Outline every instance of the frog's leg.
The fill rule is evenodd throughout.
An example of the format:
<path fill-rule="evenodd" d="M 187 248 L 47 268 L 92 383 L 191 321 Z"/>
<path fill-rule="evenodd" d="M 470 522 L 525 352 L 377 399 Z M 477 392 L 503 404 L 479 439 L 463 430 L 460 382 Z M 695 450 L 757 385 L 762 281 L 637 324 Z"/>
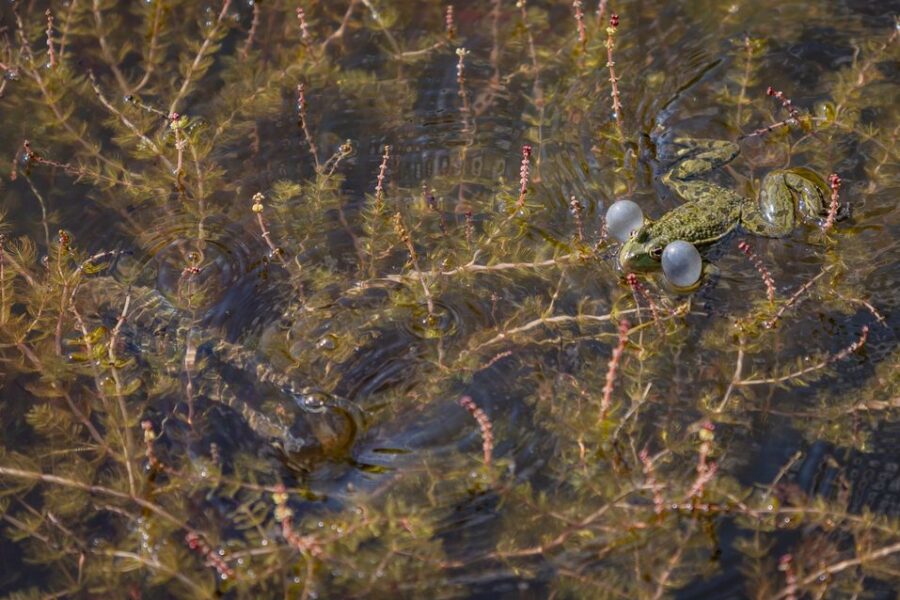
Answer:
<path fill-rule="evenodd" d="M 794 168 L 784 171 L 784 180 L 786 184 L 797 196 L 798 203 L 797 208 L 798 212 L 805 220 L 816 222 L 821 217 L 827 216 L 830 206 L 830 189 L 822 178 L 813 171 L 803 168 Z"/>
<path fill-rule="evenodd" d="M 683 199 L 690 201 L 718 198 L 729 191 L 711 182 L 694 180 L 697 178 L 733 160 L 739 152 L 739 146 L 732 142 L 723 140 L 675 138 L 663 158 L 671 158 L 677 161 L 662 178 L 663 183 Z"/>
<path fill-rule="evenodd" d="M 753 234 L 769 237 L 782 237 L 791 232 L 799 219 L 815 221 L 828 212 L 827 193 L 824 181 L 811 170 L 797 168 L 786 170 L 779 170 L 768 173 L 763 180 L 758 200 L 746 200 L 742 207 L 741 221 L 744 228 Z"/>

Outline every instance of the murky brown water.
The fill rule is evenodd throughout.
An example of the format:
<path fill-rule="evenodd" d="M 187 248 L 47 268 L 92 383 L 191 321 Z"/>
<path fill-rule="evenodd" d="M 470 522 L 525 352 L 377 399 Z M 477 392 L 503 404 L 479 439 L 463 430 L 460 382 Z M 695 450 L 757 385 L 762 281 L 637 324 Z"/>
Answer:
<path fill-rule="evenodd" d="M 455 2 L 451 15 L 442 3 L 381 1 L 218 3 L 72 1 L 52 4 L 48 52 L 46 2 L 3 7 L 1 139 L 9 161 L 1 185 L 3 252 L 0 267 L 0 517 L 0 592 L 13 597 L 329 597 L 704 598 L 896 597 L 900 530 L 897 243 L 898 7 L 888 2 L 604 2 L 583 6 L 584 40 L 571 2 Z M 616 264 L 617 245 L 606 238 L 602 218 L 612 201 L 627 196 L 654 220 L 681 203 L 659 181 L 671 164 L 663 157 L 675 136 L 740 140 L 741 156 L 709 178 L 752 198 L 771 170 L 798 166 L 841 177 L 840 199 L 853 213 L 826 232 L 822 223 L 801 225 L 783 239 L 732 234 L 705 253 L 708 271 L 696 292 L 678 293 L 657 275 L 631 289 Z M 610 37 L 622 111 L 613 111 L 607 50 Z M 737 248 L 744 239 L 775 285 L 772 303 L 757 266 Z M 765 93 L 769 86 L 791 98 L 796 115 Z M 522 191 L 524 145 L 531 147 Z"/>

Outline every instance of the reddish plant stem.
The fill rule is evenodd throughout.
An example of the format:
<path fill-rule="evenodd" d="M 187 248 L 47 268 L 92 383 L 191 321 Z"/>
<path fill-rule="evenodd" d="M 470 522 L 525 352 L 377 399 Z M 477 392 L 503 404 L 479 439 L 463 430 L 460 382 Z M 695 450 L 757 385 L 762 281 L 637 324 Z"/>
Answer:
<path fill-rule="evenodd" d="M 575 221 L 578 240 L 583 243 L 585 239 L 583 221 L 583 214 L 584 206 L 572 195 L 570 203 L 570 207 Z"/>
<path fill-rule="evenodd" d="M 418 255 L 409 230 L 403 222 L 401 213 L 397 212 L 393 219 L 395 232 L 406 247 L 414 270 L 421 284 L 426 301 L 429 315 L 433 316 L 435 312 L 434 301 L 427 282 L 419 266 L 419 262 Z"/>
<path fill-rule="evenodd" d="M 738 137 L 739 140 L 745 139 L 751 137 L 755 137 L 765 135 L 778 128 L 785 126 L 791 125 L 796 123 L 796 120 L 792 118 L 788 118 L 765 127 L 757 129 L 750 133 Z"/>
<path fill-rule="evenodd" d="M 263 201 L 266 199 L 262 193 L 258 192 L 252 197 L 253 204 L 251 206 L 251 210 L 256 214 L 259 227 L 261 231 L 261 235 L 269 248 L 273 257 L 277 258 L 282 264 L 286 264 L 282 249 L 275 245 L 272 239 L 271 233 L 265 220 L 262 215 L 264 208 Z"/>
<path fill-rule="evenodd" d="M 310 35 L 304 9 L 302 7 L 298 7 L 296 11 L 297 18 L 301 33 L 301 40 L 306 47 L 309 47 L 311 43 L 311 35 Z"/>
<path fill-rule="evenodd" d="M 491 421 L 484 411 L 478 407 L 470 396 L 464 396 L 459 400 L 459 404 L 469 412 L 477 422 L 481 432 L 483 452 L 483 460 L 486 467 L 490 469 L 492 462 L 493 445 L 494 441 Z"/>
<path fill-rule="evenodd" d="M 470 209 L 464 213 L 465 219 L 465 236 L 466 240 L 467 248 L 471 249 L 472 241 L 474 233 L 474 220 L 473 211 Z"/>
<path fill-rule="evenodd" d="M 207 565 L 213 567 L 224 578 L 234 579 L 236 573 L 224 560 L 220 553 L 210 547 L 200 536 L 197 532 L 190 530 L 185 536 L 185 541 L 190 549 L 204 557 Z"/>
<path fill-rule="evenodd" d="M 519 195 L 516 207 L 517 209 L 521 209 L 524 205 L 530 176 L 530 160 L 532 153 L 532 147 L 526 144 L 522 146 L 522 159 L 520 169 L 520 178 Z"/>
<path fill-rule="evenodd" d="M 468 116 L 470 112 L 468 97 L 465 86 L 465 58 L 470 52 L 464 48 L 460 47 L 455 50 L 458 57 L 457 72 L 458 94 L 461 100 L 461 111 L 463 114 L 463 130 L 467 132 L 470 131 Z"/>
<path fill-rule="evenodd" d="M 796 121 L 801 116 L 799 110 L 795 107 L 790 99 L 782 91 L 776 90 L 770 85 L 767 89 L 766 94 L 777 99 L 785 110 L 789 113 L 790 117 Z"/>
<path fill-rule="evenodd" d="M 445 218 L 438 205 L 434 195 L 434 190 L 429 191 L 424 183 L 423 185 L 423 194 L 429 209 L 439 217 L 440 229 L 443 235 L 447 235 L 447 227 Z"/>
<path fill-rule="evenodd" d="M 646 448 L 639 452 L 639 458 L 643 466 L 643 470 L 646 480 L 652 491 L 654 502 L 654 510 L 655 514 L 660 515 L 665 511 L 665 501 L 661 493 L 662 487 L 658 482 L 655 476 L 655 471 L 653 463 L 649 456 Z"/>
<path fill-rule="evenodd" d="M 860 337 L 854 342 L 833 356 L 829 362 L 834 362 L 842 360 L 863 347 L 866 343 L 869 331 L 869 327 L 866 325 L 861 328 Z"/>
<path fill-rule="evenodd" d="M 617 14 L 613 13 L 610 18 L 609 25 L 606 30 L 607 34 L 607 40 L 606 44 L 607 54 L 607 65 L 610 75 L 609 80 L 611 84 L 611 97 L 613 102 L 614 118 L 621 137 L 622 133 L 622 107 L 618 85 L 619 79 L 616 74 L 615 69 L 614 52 L 615 36 L 619 22 L 619 18 Z"/>
<path fill-rule="evenodd" d="M 611 406 L 612 394 L 614 388 L 617 371 L 622 358 L 627 341 L 630 324 L 626 319 L 622 319 L 619 323 L 618 338 L 618 344 L 614 349 L 609 361 L 600 409 L 600 416 L 598 421 L 602 422 L 606 417 Z"/>
<path fill-rule="evenodd" d="M 780 557 L 778 564 L 778 570 L 784 573 L 786 586 L 783 593 L 784 600 L 797 600 L 797 581 L 796 574 L 793 568 L 793 558 L 791 554 L 785 554 Z"/>
<path fill-rule="evenodd" d="M 602 27 L 604 20 L 607 8 L 608 0 L 599 0 L 597 10 L 596 9 L 597 23 L 598 27 Z"/>
<path fill-rule="evenodd" d="M 658 323 L 660 322 L 658 307 L 649 293 L 643 286 L 638 279 L 637 275 L 633 273 L 626 274 L 626 281 L 635 295 L 636 303 L 639 298 L 643 298 L 650 308 L 654 321 Z"/>
<path fill-rule="evenodd" d="M 513 351 L 509 350 L 510 351 L 504 351 L 497 354 L 490 359 L 483 365 L 479 367 L 479 371 L 485 370 L 489 368 L 501 360 L 513 354 Z"/>
<path fill-rule="evenodd" d="M 47 19 L 46 38 L 46 42 L 48 50 L 49 66 L 51 69 L 57 67 L 57 56 L 54 47 L 52 35 L 53 33 L 53 25 L 54 19 L 51 10 L 47 9 L 45 13 Z"/>
<path fill-rule="evenodd" d="M 293 526 L 293 510 L 287 505 L 288 495 L 284 486 L 280 483 L 276 488 L 272 495 L 275 506 L 275 518 L 281 526 L 282 531 L 282 535 L 287 542 L 302 554 L 314 557 L 318 556 L 322 553 L 322 549 L 317 540 L 314 536 L 303 536 L 297 533 Z"/>
<path fill-rule="evenodd" d="M 695 480 L 686 497 L 690 499 L 702 497 L 706 484 L 715 476 L 717 469 L 717 464 L 709 460 L 709 456 L 712 449 L 712 444 L 715 438 L 715 427 L 712 422 L 707 421 L 701 427 L 699 432 L 701 443 L 698 452 L 698 460 L 696 469 L 697 475 Z"/>
<path fill-rule="evenodd" d="M 445 30 L 447 34 L 449 40 L 453 40 L 456 36 L 457 31 L 455 22 L 454 11 L 454 6 L 451 4 L 446 7 L 445 16 Z"/>
<path fill-rule="evenodd" d="M 838 174 L 833 173 L 829 176 L 828 181 L 831 191 L 831 199 L 829 211 L 825 222 L 822 229 L 827 232 L 834 226 L 839 206 L 839 194 L 842 182 L 842 181 Z"/>
<path fill-rule="evenodd" d="M 154 430 L 153 423 L 149 420 L 143 420 L 141 423 L 141 427 L 144 433 L 145 455 L 151 468 L 156 469 L 160 468 L 161 464 L 154 452 L 153 444 L 157 437 L 157 436 Z"/>
<path fill-rule="evenodd" d="M 246 41 L 240 53 L 243 60 L 246 60 L 253 45 L 260 20 L 260 4 L 259 0 L 255 0 L 253 4 L 252 20 Z"/>
<path fill-rule="evenodd" d="M 386 175 L 387 168 L 390 157 L 391 145 L 385 145 L 383 150 L 382 161 L 379 168 L 375 190 L 375 201 L 374 206 L 376 211 L 380 213 L 384 207 L 384 189 L 383 185 Z"/>
<path fill-rule="evenodd" d="M 767 289 L 767 296 L 770 303 L 774 303 L 775 299 L 775 285 L 774 280 L 768 270 L 746 241 L 743 240 L 739 242 L 738 246 L 741 251 L 752 263 L 760 275 Z"/>
<path fill-rule="evenodd" d="M 574 0 L 572 5 L 574 10 L 574 17 L 576 21 L 578 33 L 578 39 L 582 53 L 585 52 L 587 43 L 586 30 L 584 19 L 583 3 L 582 0 Z"/>
<path fill-rule="evenodd" d="M 313 137 L 308 127 L 307 113 L 306 112 L 307 102 L 305 96 L 305 88 L 303 82 L 297 85 L 297 96 L 298 124 L 303 132 L 304 138 L 308 145 L 316 166 L 316 172 L 320 171 L 320 167 L 318 155 L 318 150 Z"/>

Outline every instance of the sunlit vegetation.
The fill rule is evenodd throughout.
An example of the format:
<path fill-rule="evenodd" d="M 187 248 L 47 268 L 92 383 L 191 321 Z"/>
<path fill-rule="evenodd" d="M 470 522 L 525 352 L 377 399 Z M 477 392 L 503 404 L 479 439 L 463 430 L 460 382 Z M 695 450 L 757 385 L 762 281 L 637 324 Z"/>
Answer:
<path fill-rule="evenodd" d="M 830 6 L 785 7 L 780 21 L 742 24 L 729 3 L 695 2 L 682 10 L 625 2 L 394 2 L 383 0 L 233 2 L 70 0 L 4 3 L 0 28 L 0 140 L 7 159 L 0 191 L 0 591 L 12 598 L 115 597 L 428 597 L 529 589 L 542 597 L 658 598 L 720 577 L 755 598 L 841 597 L 900 586 L 900 490 L 891 424 L 899 409 L 896 240 L 898 28 L 826 13 Z M 631 197 L 655 218 L 675 204 L 659 200 L 657 147 L 664 146 L 683 110 L 688 134 L 716 133 L 742 143 L 742 155 L 726 172 L 729 186 L 754 197 L 767 170 L 801 165 L 831 178 L 835 213 L 784 241 L 731 237 L 720 243 L 699 291 L 680 294 L 659 277 L 620 274 L 601 216 L 616 197 Z M 772 58 L 800 36 L 801 18 L 844 20 L 846 61 L 792 87 Z M 714 48 L 699 47 L 683 29 L 690 19 L 719 24 Z M 838 204 L 851 206 L 853 217 L 838 219 Z M 759 450 L 780 434 L 779 450 Z"/>

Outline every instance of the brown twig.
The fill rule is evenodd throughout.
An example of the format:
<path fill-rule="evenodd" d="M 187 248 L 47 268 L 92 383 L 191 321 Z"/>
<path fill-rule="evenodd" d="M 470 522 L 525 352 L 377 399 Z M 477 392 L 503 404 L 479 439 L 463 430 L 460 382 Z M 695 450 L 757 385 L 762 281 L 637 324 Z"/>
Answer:
<path fill-rule="evenodd" d="M 900 543 L 894 543 L 894 544 L 880 548 L 874 551 L 859 555 L 853 558 L 844 560 L 821 568 L 809 574 L 801 580 L 797 582 L 797 587 L 807 586 L 822 580 L 836 573 L 865 564 L 867 561 L 871 561 L 889 556 L 893 554 L 900 553 Z M 788 600 L 790 596 L 795 590 L 784 589 L 778 595 L 774 596 L 773 600 Z M 808 511 L 807 506 L 801 510 Z"/>
<path fill-rule="evenodd" d="M 860 298 L 847 297 L 836 290 L 833 290 L 836 295 L 845 301 L 851 304 L 857 304 L 863 306 L 876 320 L 879 324 L 885 327 L 888 326 L 884 315 L 879 311 L 869 302 Z"/>
<path fill-rule="evenodd" d="M 361 0 L 351 0 L 342 18 L 340 26 L 331 34 L 325 39 L 320 48 L 321 52 L 324 53 L 330 43 L 342 39 L 351 18 L 354 10 Z"/>
<path fill-rule="evenodd" d="M 159 39 L 163 16 L 164 6 L 162 2 L 154 3 L 153 19 L 149 27 L 147 49 L 144 55 L 144 74 L 140 81 L 132 88 L 132 94 L 136 94 L 148 84 L 154 71 L 154 64 L 155 56 L 159 48 Z"/>
<path fill-rule="evenodd" d="M 90 83 L 98 99 L 105 108 L 113 115 L 131 132 L 140 139 L 141 143 L 154 152 L 170 171 L 175 170 L 174 166 L 163 153 L 160 147 L 150 139 L 123 113 L 114 106 L 109 101 L 104 95 L 92 70 L 88 70 L 88 75 Z"/>
<path fill-rule="evenodd" d="M 114 54 L 107 41 L 103 23 L 101 1 L 99 0 L 93 0 L 92 11 L 95 23 L 95 29 L 99 46 L 104 62 L 112 72 L 120 88 L 122 94 L 127 95 L 132 93 L 131 87 L 124 75 L 119 67 L 119 61 L 115 58 Z"/>
<path fill-rule="evenodd" d="M 207 53 L 214 42 L 214 39 L 220 27 L 224 21 L 228 13 L 232 0 L 223 0 L 222 5 L 214 25 L 209 30 L 202 43 L 198 49 L 194 59 L 188 67 L 181 85 L 171 101 L 167 114 L 171 114 L 175 113 L 179 102 L 186 96 L 192 83 L 195 73 L 200 67 Z"/>
<path fill-rule="evenodd" d="M 788 300 L 786 303 L 781 306 L 773 318 L 763 324 L 767 329 L 775 326 L 786 311 L 798 301 L 812 286 L 817 281 L 833 267 L 830 265 L 825 267 L 816 275 L 799 288 Z"/>
<path fill-rule="evenodd" d="M 827 357 L 823 360 L 816 364 L 794 372 L 778 377 L 750 379 L 738 381 L 736 385 L 751 385 L 772 384 L 784 382 L 810 373 L 824 368 L 830 364 L 844 359 L 864 346 L 867 340 L 869 329 L 868 325 L 863 327 L 859 338 L 847 347 L 835 354 Z"/>

